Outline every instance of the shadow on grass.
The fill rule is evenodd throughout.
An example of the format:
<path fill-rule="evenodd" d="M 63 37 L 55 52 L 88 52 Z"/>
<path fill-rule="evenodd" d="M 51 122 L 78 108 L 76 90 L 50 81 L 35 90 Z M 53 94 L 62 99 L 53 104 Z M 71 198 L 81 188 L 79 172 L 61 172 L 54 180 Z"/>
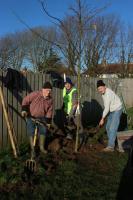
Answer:
<path fill-rule="evenodd" d="M 116 200 L 132 200 L 133 198 L 133 143 L 131 147 L 131 148 L 128 153 L 129 153 L 128 158 L 127 164 L 124 169 L 122 175 L 119 187 L 117 194 Z"/>

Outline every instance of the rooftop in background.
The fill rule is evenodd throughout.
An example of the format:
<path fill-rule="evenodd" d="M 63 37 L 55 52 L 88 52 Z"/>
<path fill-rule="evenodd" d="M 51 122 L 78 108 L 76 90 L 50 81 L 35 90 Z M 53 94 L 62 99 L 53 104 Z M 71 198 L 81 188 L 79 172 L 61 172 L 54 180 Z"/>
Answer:
<path fill-rule="evenodd" d="M 109 75 L 118 75 L 120 77 L 133 77 L 133 63 L 124 64 L 122 63 L 109 63 L 107 64 L 106 65 L 106 66 L 102 64 L 100 64 L 96 67 L 94 68 L 90 68 L 85 71 L 84 72 L 83 74 L 92 76 Z"/>

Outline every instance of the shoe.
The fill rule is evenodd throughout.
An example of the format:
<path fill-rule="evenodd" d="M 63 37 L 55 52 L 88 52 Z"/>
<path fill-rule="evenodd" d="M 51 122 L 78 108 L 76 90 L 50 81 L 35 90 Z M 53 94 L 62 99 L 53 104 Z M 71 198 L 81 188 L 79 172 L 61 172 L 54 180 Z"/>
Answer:
<path fill-rule="evenodd" d="M 46 154 L 48 153 L 48 151 L 44 149 L 40 148 L 41 153 Z"/>
<path fill-rule="evenodd" d="M 45 144 L 45 139 L 47 138 L 43 135 L 40 135 L 40 145 L 39 143 L 41 153 L 46 154 L 48 153 L 46 149 L 44 148 Z"/>
<path fill-rule="evenodd" d="M 124 153 L 125 151 L 123 149 L 117 148 L 116 150 L 121 153 Z"/>
<path fill-rule="evenodd" d="M 113 152 L 114 150 L 114 148 L 109 146 L 108 146 L 101 151 L 106 152 Z"/>

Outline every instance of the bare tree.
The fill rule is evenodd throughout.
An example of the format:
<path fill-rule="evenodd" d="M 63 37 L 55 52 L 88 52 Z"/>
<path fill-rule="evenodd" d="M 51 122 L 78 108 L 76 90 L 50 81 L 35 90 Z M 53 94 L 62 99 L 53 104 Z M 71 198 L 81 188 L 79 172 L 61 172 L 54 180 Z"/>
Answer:
<path fill-rule="evenodd" d="M 63 53 L 63 57 L 67 63 L 68 66 L 74 74 L 77 73 L 79 58 L 81 59 L 80 66 L 81 70 L 83 68 L 84 64 L 84 50 L 87 38 L 88 32 L 93 28 L 91 25 L 92 19 L 94 19 L 97 15 L 99 13 L 104 10 L 106 6 L 105 6 L 101 8 L 88 8 L 88 6 L 81 0 L 75 0 L 75 5 L 71 6 L 70 9 L 71 13 L 64 18 L 66 19 L 61 20 L 57 17 L 53 16 L 47 11 L 46 6 L 46 1 L 42 0 L 40 2 L 45 13 L 48 16 L 54 20 L 59 29 L 58 31 L 59 35 L 59 39 L 58 42 L 60 45 L 61 49 Z"/>
<path fill-rule="evenodd" d="M 120 33 L 118 37 L 118 39 L 116 45 L 116 52 L 117 58 L 116 56 L 117 62 L 121 64 L 121 76 L 124 77 L 128 77 L 129 75 L 129 65 L 133 60 L 133 27 L 129 26 L 128 27 L 124 26 L 121 26 Z"/>
<path fill-rule="evenodd" d="M 55 30 L 53 28 L 49 28 L 37 27 L 39 28 L 35 28 L 30 31 L 29 30 L 25 32 L 24 36 L 26 52 L 26 59 L 29 60 L 29 61 L 33 67 L 35 71 L 37 71 L 39 66 L 44 65 L 44 64 L 48 57 L 49 58 L 51 51 L 51 50 L 53 47 L 52 41 L 56 40 L 55 39 Z M 44 35 L 49 41 L 50 39 L 51 43 L 46 40 L 43 39 Z M 43 37 L 38 37 L 38 35 L 42 36 Z M 36 33 L 38 34 L 35 34 Z"/>
<path fill-rule="evenodd" d="M 86 66 L 87 68 L 92 67 L 97 67 L 99 63 L 100 63 L 104 60 L 111 62 L 114 58 L 114 47 L 119 29 L 120 26 L 119 19 L 114 16 L 110 15 L 106 16 L 97 17 L 95 20 L 96 26 L 95 34 L 94 32 L 89 35 L 88 36 L 88 40 L 85 51 L 85 58 Z"/>
<path fill-rule="evenodd" d="M 24 53 L 22 49 L 21 48 L 20 42 L 19 35 L 18 33 L 14 34 L 11 34 L 5 37 L 0 40 L 0 67 L 3 68 L 12 67 L 10 68 L 18 69 L 18 71 L 21 67 L 23 61 L 24 55 Z"/>
<path fill-rule="evenodd" d="M 45 13 L 46 14 L 51 18 L 55 20 L 58 24 L 57 24 L 60 30 L 60 35 L 61 40 L 60 45 L 65 56 L 68 62 L 68 66 L 72 71 L 73 73 L 77 73 L 78 75 L 77 83 L 78 89 L 78 105 L 80 105 L 80 71 L 83 67 L 84 61 L 84 50 L 86 42 L 86 36 L 89 29 L 90 21 L 103 9 L 90 9 L 88 14 L 87 10 L 88 11 L 87 7 L 83 2 L 82 0 L 76 0 L 76 4 L 70 8 L 70 9 L 72 13 L 63 20 L 61 20 L 51 15 L 47 10 L 45 6 L 45 1 L 40 0 L 40 2 Z M 77 130 L 75 148 L 75 152 L 77 152 L 78 146 L 79 125 L 80 123 L 80 114 L 78 114 L 77 117 Z"/>

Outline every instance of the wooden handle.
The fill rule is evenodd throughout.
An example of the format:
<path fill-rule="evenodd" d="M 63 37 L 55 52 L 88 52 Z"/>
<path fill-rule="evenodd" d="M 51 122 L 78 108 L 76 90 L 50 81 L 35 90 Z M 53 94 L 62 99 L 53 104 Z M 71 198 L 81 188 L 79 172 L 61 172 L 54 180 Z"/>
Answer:
<path fill-rule="evenodd" d="M 8 116 L 5 104 L 3 93 L 1 86 L 0 87 L 0 95 L 1 101 L 3 108 L 5 118 L 7 125 L 9 136 L 11 143 L 11 144 L 13 151 L 15 157 L 17 158 L 17 153 L 15 145 L 13 138 L 12 131 L 10 125 Z"/>
<path fill-rule="evenodd" d="M 36 125 L 34 136 L 33 141 L 33 145 L 35 148 L 37 137 L 37 126 Z"/>

